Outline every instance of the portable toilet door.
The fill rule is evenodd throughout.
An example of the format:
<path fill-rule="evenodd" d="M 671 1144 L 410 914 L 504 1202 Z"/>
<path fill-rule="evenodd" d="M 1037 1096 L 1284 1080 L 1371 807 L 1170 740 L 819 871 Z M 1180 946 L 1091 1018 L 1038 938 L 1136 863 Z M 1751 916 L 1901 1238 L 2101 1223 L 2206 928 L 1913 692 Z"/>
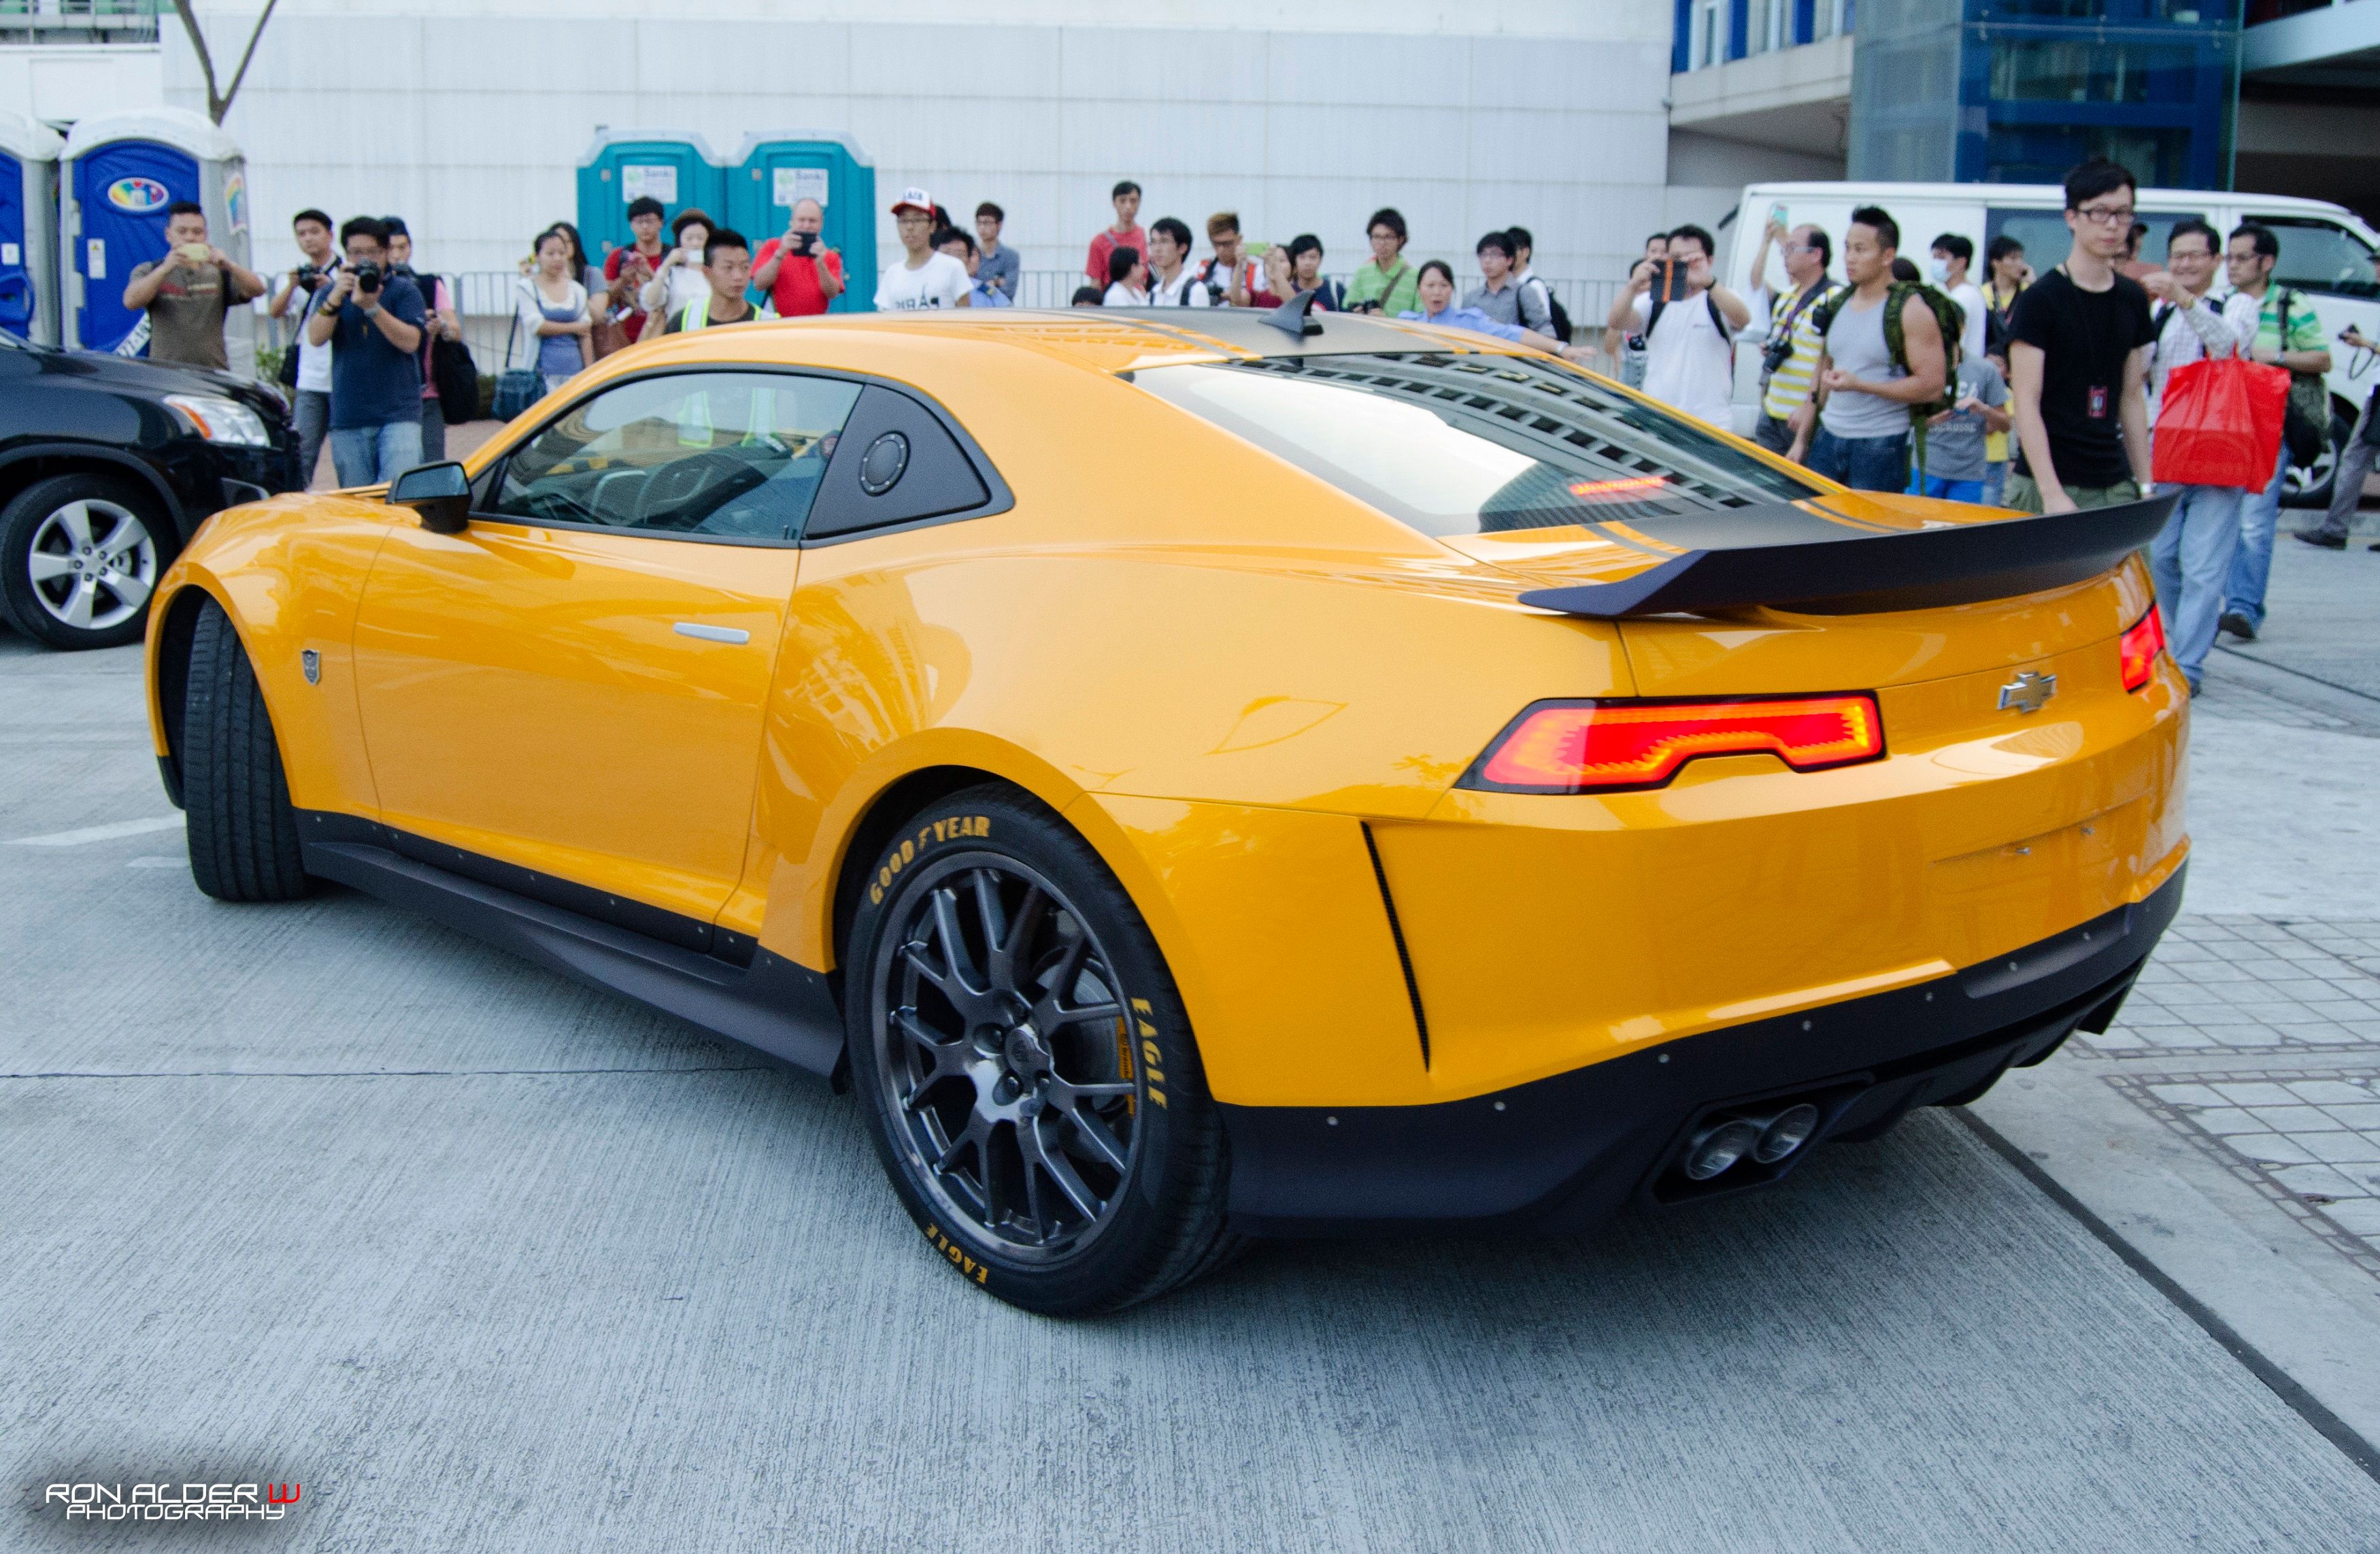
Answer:
<path fill-rule="evenodd" d="M 850 137 L 826 130 L 789 130 L 748 135 L 739 149 L 736 164 L 728 174 L 727 221 L 758 246 L 786 232 L 792 206 L 801 198 L 817 198 L 824 207 L 822 237 L 842 258 L 846 290 L 830 304 L 830 312 L 870 310 L 877 282 L 874 165 L 864 151 Z"/>
<path fill-rule="evenodd" d="M 698 133 L 668 130 L 622 131 L 601 129 L 580 161 L 577 178 L 577 226 L 589 259 L 600 264 L 613 249 L 628 246 L 634 241 L 625 212 L 629 202 L 649 195 L 662 203 L 666 223 L 689 208 L 702 210 L 716 224 L 725 224 L 723 175 L 705 140 Z"/>
<path fill-rule="evenodd" d="M 56 254 L 56 172 L 62 139 L 42 123 L 11 113 L 0 112 L 0 330 L 42 344 L 55 345 L 60 339 Z"/>
<path fill-rule="evenodd" d="M 122 290 L 136 266 L 164 258 L 166 210 L 174 201 L 195 200 L 206 213 L 210 242 L 244 267 L 249 262 L 249 203 L 242 154 L 233 138 L 200 115 L 175 108 L 151 108 L 96 115 L 76 122 L 66 140 L 60 174 L 62 271 L 68 281 L 65 344 L 104 352 L 118 348 L 142 319 L 122 304 Z M 232 371 L 253 373 L 255 346 L 253 312 L 244 306 L 225 310 L 225 344 Z"/>

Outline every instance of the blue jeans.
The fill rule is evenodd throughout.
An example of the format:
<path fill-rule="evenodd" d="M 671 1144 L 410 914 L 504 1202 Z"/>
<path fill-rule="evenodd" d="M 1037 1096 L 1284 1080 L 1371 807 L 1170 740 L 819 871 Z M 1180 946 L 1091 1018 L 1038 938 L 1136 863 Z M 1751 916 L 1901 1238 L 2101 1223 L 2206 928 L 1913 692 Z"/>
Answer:
<path fill-rule="evenodd" d="M 2265 617 L 2265 599 L 2279 505 L 2289 467 L 2286 442 L 2277 460 L 2276 473 L 2263 492 L 2247 494 L 2240 510 L 2239 548 L 2229 571 L 2223 613 L 2241 614 L 2252 626 L 2261 629 Z"/>
<path fill-rule="evenodd" d="M 1979 480 L 1968 480 L 1914 475 L 1911 479 L 1906 493 L 1968 504 L 1981 504 L 1984 500 L 1985 482 Z"/>
<path fill-rule="evenodd" d="M 1870 438 L 1846 439 L 1836 437 L 1821 425 L 1803 462 L 1815 472 L 1854 489 L 1899 493 L 1906 491 L 1909 480 L 1909 443 L 1905 433 Z"/>
<path fill-rule="evenodd" d="M 2151 568 L 2171 652 L 2193 690 L 2199 686 L 2203 664 L 2213 644 L 2240 538 L 2240 509 L 2247 493 L 2236 488 L 2182 484 L 2174 512 L 2149 549 Z"/>
<path fill-rule="evenodd" d="M 2004 499 L 2010 461 L 2002 460 L 1986 463 L 1981 504 L 1995 507 L 2004 506 Z"/>
<path fill-rule="evenodd" d="M 338 484 L 345 489 L 387 482 L 421 463 L 421 426 L 418 419 L 386 423 L 374 427 L 334 430 L 329 433 Z"/>

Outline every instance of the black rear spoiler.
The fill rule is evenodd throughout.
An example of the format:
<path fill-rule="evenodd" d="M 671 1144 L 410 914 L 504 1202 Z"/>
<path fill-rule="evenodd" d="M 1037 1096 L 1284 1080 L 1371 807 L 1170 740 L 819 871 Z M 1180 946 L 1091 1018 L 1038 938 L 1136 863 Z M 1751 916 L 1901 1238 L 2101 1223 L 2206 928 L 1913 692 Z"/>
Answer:
<path fill-rule="evenodd" d="M 1791 504 L 1628 520 L 1615 540 L 1650 539 L 1688 549 L 1622 582 L 1533 590 L 1520 595 L 1521 603 L 1573 615 L 1607 619 L 1771 605 L 1812 613 L 1860 613 L 1947 606 L 2022 595 L 2087 580 L 2147 545 L 2164 525 L 2178 497 L 2169 494 L 2063 515 L 2020 517 L 1915 530 L 1883 530 Z"/>

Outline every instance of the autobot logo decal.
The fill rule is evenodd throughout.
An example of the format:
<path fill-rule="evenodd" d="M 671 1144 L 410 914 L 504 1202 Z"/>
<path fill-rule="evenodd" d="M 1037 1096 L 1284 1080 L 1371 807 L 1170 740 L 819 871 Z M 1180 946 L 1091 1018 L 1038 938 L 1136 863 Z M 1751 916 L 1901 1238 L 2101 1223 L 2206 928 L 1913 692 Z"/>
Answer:
<path fill-rule="evenodd" d="M 2002 710 L 2011 710 L 2027 714 L 2037 711 L 2058 693 L 2057 675 L 2042 674 L 2028 671 L 2020 673 L 2014 679 L 2000 687 L 1998 705 Z"/>
<path fill-rule="evenodd" d="M 285 1483 L 186 1482 L 182 1483 L 51 1483 L 44 1487 L 42 1508 L 61 1507 L 67 1522 L 222 1522 L 282 1520 L 300 1500 L 301 1486 L 294 1480 Z"/>
<path fill-rule="evenodd" d="M 170 191 L 157 180 L 141 176 L 128 176 L 115 181 L 107 189 L 107 200 L 117 209 L 137 213 L 145 213 L 161 209 L 172 200 Z"/>

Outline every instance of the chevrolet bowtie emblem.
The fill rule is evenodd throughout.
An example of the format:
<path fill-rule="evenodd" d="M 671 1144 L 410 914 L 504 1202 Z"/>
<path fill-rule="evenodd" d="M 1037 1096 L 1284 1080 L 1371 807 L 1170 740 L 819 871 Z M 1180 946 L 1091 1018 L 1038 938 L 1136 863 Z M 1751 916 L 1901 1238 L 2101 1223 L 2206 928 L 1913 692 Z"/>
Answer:
<path fill-rule="evenodd" d="M 1998 706 L 2002 710 L 2012 710 L 2027 714 L 2037 711 L 2057 694 L 2058 683 L 2055 674 L 2042 674 L 2028 671 L 2019 673 L 2014 679 L 2000 687 Z"/>

